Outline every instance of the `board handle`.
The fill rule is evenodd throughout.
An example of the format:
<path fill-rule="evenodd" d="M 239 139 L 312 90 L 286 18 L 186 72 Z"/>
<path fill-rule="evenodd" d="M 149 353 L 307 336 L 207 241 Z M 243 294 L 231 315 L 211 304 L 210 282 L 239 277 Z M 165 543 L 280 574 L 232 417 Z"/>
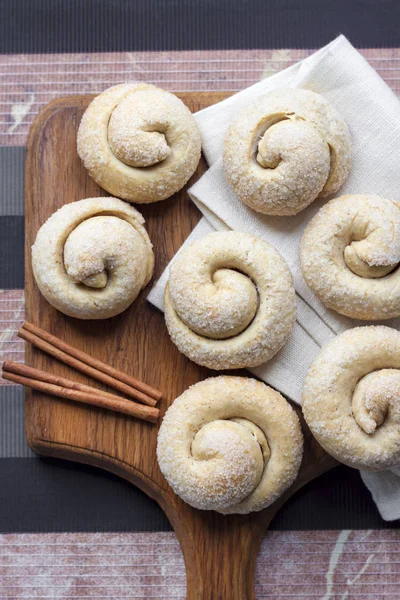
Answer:
<path fill-rule="evenodd" d="M 214 512 L 199 511 L 182 504 L 177 523 L 173 523 L 176 533 L 181 544 L 186 566 L 187 588 L 187 600 L 254 600 L 254 577 L 256 560 L 262 538 L 268 525 L 276 511 L 264 511 L 247 515 L 224 516 Z"/>
<path fill-rule="evenodd" d="M 270 523 L 280 509 L 294 493 L 307 483 L 339 464 L 321 448 L 302 421 L 305 442 L 303 461 L 297 480 L 276 502 L 259 512 L 254 512 L 247 515 L 224 515 L 211 511 L 201 511 L 193 508 L 186 504 L 168 487 L 155 497 L 169 519 L 180 542 L 185 561 L 187 582 L 187 600 L 255 600 L 254 587 L 255 566 L 261 542 Z M 301 420 L 300 409 L 296 409 Z"/>

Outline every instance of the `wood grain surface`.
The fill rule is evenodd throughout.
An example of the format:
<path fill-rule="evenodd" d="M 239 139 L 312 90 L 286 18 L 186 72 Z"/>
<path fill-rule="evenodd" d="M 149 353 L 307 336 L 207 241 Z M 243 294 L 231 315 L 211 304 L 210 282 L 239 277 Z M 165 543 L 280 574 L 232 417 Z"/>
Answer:
<path fill-rule="evenodd" d="M 294 491 L 336 464 L 318 445 L 303 425 L 306 441 L 305 454 L 300 474 L 293 487 L 271 507 L 247 516 L 222 516 L 216 513 L 199 511 L 186 505 L 173 493 L 158 469 L 156 458 L 157 426 L 107 411 L 53 399 L 33 390 L 26 390 L 26 430 L 29 446 L 39 454 L 87 463 L 113 472 L 135 484 L 159 503 L 169 519 L 181 543 L 187 571 L 187 599 L 192 600 L 249 600 L 254 598 L 253 583 L 255 560 L 264 531 L 279 508 Z M 151 284 L 145 289 L 131 307 L 122 314 L 106 321 L 79 321 L 57 312 L 41 295 L 35 284 L 31 268 L 30 249 L 39 228 L 52 213 L 66 203 L 83 198 L 108 195 L 88 176 L 76 153 L 76 132 L 83 113 L 90 100 L 90 96 L 72 96 L 54 101 L 45 107 L 32 125 L 28 141 L 25 184 L 26 260 L 26 318 L 88 353 L 162 390 L 165 394 L 160 404 L 161 414 L 190 385 L 214 373 L 191 362 L 181 355 L 169 339 L 162 314 L 145 300 Z M 154 245 L 156 260 L 154 280 L 158 278 L 167 264 L 199 220 L 200 215 L 183 190 L 168 200 L 150 205 L 137 206 L 146 219 L 146 227 Z M 92 385 L 93 381 L 28 345 L 26 349 L 26 364 Z M 178 94 L 193 112 L 223 99 L 227 95 L 220 93 Z M 206 166 L 203 159 L 189 185 L 205 172 Z"/>

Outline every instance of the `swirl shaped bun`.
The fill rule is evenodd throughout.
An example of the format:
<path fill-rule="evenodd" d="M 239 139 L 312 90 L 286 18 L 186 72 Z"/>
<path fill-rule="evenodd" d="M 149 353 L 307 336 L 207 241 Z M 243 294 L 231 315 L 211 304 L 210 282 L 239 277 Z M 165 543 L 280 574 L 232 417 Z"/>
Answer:
<path fill-rule="evenodd" d="M 41 292 L 54 307 L 67 315 L 82 319 L 103 319 L 117 315 L 126 309 L 135 299 L 141 290 L 149 281 L 153 273 L 154 259 L 151 242 L 143 225 L 144 219 L 138 211 L 121 200 L 111 197 L 85 199 L 64 205 L 41 226 L 32 249 L 32 266 L 36 282 Z"/>
<path fill-rule="evenodd" d="M 340 461 L 352 467 L 360 469 L 387 470 L 400 464 L 400 332 L 386 326 L 368 326 L 351 329 L 338 336 L 324 347 L 313 362 L 306 377 L 303 389 L 302 407 L 305 419 L 313 434 L 326 451 Z"/>
<path fill-rule="evenodd" d="M 182 353 L 198 364 L 217 370 L 257 366 L 271 359 L 283 345 L 293 328 L 296 314 L 295 293 L 290 271 L 286 263 L 277 251 L 267 242 L 248 234 L 230 231 L 213 233 L 183 249 L 171 265 L 169 279 L 165 291 L 165 320 L 171 339 Z"/>
<path fill-rule="evenodd" d="M 318 197 L 325 197 L 336 192 L 347 178 L 351 165 L 351 139 L 347 125 L 333 106 L 319 94 L 303 89 L 283 89 L 265 94 L 239 113 L 226 134 L 223 161 L 226 175 L 235 193 L 242 202 L 258 212 L 270 215 L 295 215 L 309 205 Z"/>
<path fill-rule="evenodd" d="M 116 85 L 108 89 L 93 100 L 84 114 L 79 127 L 77 138 L 78 153 L 93 179 L 103 188 L 113 195 L 135 203 L 146 203 L 164 200 L 182 188 L 194 172 L 200 159 L 201 147 L 200 134 L 195 121 L 189 109 L 174 95 L 153 85 L 142 83 Z"/>
<path fill-rule="evenodd" d="M 222 376 L 205 380 L 192 386 L 179 397 L 168 410 L 161 425 L 158 436 L 157 455 L 160 468 L 175 493 L 190 505 L 203 510 L 214 510 L 225 514 L 258 511 L 273 503 L 293 482 L 297 475 L 302 460 L 303 438 L 298 417 L 287 401 L 278 393 L 262 383 L 250 378 Z"/>
<path fill-rule="evenodd" d="M 346 195 L 333 200 L 320 209 L 316 216 L 308 224 L 301 241 L 301 263 L 303 275 L 308 285 L 326 306 L 346 316 L 366 320 L 382 320 L 400 316 L 400 271 L 396 268 L 400 261 L 400 204 L 393 201 L 375 196 L 363 195 Z"/>

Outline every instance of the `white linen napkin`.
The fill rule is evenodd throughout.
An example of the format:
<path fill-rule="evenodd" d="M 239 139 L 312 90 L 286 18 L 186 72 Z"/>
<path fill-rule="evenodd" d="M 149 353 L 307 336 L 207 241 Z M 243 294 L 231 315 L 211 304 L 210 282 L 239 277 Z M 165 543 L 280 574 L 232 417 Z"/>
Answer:
<path fill-rule="evenodd" d="M 272 217 L 260 215 L 241 203 L 232 191 L 223 173 L 222 154 L 225 133 L 234 115 L 244 106 L 262 94 L 278 88 L 302 87 L 321 94 L 335 106 L 350 128 L 353 146 L 353 165 L 348 179 L 337 195 L 352 193 L 376 194 L 400 201 L 400 102 L 387 85 L 344 36 L 339 36 L 336 40 L 309 57 L 283 71 L 256 84 L 215 105 L 196 113 L 195 118 L 201 131 L 203 151 L 211 169 L 189 190 L 189 194 L 204 216 L 184 245 L 215 230 L 230 229 L 248 232 L 263 238 L 274 245 L 286 260 L 293 275 L 298 300 L 297 319 L 292 335 L 279 353 L 269 363 L 250 370 L 258 376 L 300 405 L 303 381 L 311 362 L 324 344 L 347 328 L 366 323 L 345 318 L 325 308 L 308 288 L 301 274 L 299 254 L 299 245 L 304 228 L 325 201 L 318 201 L 294 217 Z M 389 472 L 361 474 L 374 499 L 383 518 L 389 520 L 400 518 L 400 469 Z M 149 295 L 148 300 L 162 310 L 164 289 L 168 274 L 168 267 Z M 383 323 L 399 329 L 400 318 Z"/>

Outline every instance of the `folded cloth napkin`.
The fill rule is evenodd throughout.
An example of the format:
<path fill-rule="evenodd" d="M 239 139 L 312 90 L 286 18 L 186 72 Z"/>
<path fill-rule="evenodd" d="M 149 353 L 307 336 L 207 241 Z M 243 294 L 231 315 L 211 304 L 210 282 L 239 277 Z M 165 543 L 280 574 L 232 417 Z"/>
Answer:
<path fill-rule="evenodd" d="M 324 344 L 347 328 L 368 324 L 343 317 L 325 308 L 314 295 L 305 283 L 300 270 L 299 245 L 304 228 L 325 201 L 317 201 L 296 216 L 288 217 L 275 217 L 260 215 L 241 203 L 233 192 L 224 176 L 222 164 L 223 141 L 227 128 L 237 111 L 262 94 L 278 88 L 302 87 L 321 94 L 335 106 L 350 128 L 353 146 L 353 165 L 348 179 L 337 195 L 352 193 L 376 194 L 400 201 L 400 102 L 391 90 L 367 62 L 342 35 L 336 40 L 304 60 L 273 76 L 269 77 L 217 104 L 194 114 L 201 132 L 203 150 L 210 169 L 188 192 L 204 216 L 187 240 L 185 245 L 213 231 L 230 229 L 247 232 L 263 238 L 275 246 L 287 262 L 293 275 L 298 300 L 297 319 L 292 335 L 279 353 L 268 363 L 250 371 L 300 405 L 303 381 L 311 362 Z M 362 472 L 362 476 L 374 499 L 383 518 L 389 520 L 400 518 L 400 469 L 381 473 Z M 163 293 L 168 274 L 168 267 L 149 295 L 149 301 L 163 310 Z M 398 329 L 400 325 L 400 318 L 384 323 Z"/>

